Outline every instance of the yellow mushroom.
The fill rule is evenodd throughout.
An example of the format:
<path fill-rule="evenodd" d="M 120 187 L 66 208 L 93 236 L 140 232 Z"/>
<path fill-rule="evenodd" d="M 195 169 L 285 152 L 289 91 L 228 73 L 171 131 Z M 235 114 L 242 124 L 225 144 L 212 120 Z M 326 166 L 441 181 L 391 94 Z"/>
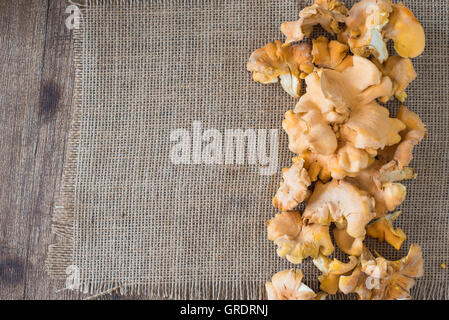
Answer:
<path fill-rule="evenodd" d="M 325 120 L 318 109 L 311 107 L 310 108 L 301 110 L 301 112 L 295 112 L 290 110 L 285 113 L 285 118 L 282 125 L 289 138 L 289 148 L 293 153 L 300 154 L 308 150 L 325 155 L 334 153 L 337 147 L 337 139 L 333 130 Z"/>
<path fill-rule="evenodd" d="M 400 229 L 392 226 L 400 212 L 391 213 L 405 200 L 407 188 L 399 181 L 416 178 L 416 173 L 410 166 L 414 147 L 427 136 L 426 127 L 418 115 L 401 105 L 397 117 L 391 117 L 388 109 L 382 106 L 394 96 L 402 103 L 407 97 L 406 89 L 417 76 L 410 58 L 418 56 L 424 50 L 425 38 L 423 29 L 410 10 L 401 3 L 396 5 L 389 0 L 363 0 L 355 4 L 349 12 L 338 0 L 316 0 L 313 5 L 300 11 L 300 20 L 282 23 L 281 30 L 287 38 L 285 42 L 275 41 L 255 51 L 248 62 L 248 70 L 253 72 L 253 79 L 262 83 L 280 82 L 286 92 L 299 99 L 294 108 L 286 112 L 282 125 L 288 136 L 290 151 L 296 154 L 290 167 L 283 169 L 280 187 L 273 199 L 273 205 L 282 212 L 267 222 L 268 239 L 276 244 L 278 255 L 297 265 L 308 257 L 313 257 L 315 265 L 324 273 L 319 277 L 321 290 L 333 295 L 339 291 L 346 294 L 355 293 L 359 299 L 408 299 L 416 278 L 423 275 L 423 262 L 421 248 L 413 244 L 406 258 L 392 262 L 379 255 L 375 258 L 363 244 L 366 234 L 400 249 L 407 235 Z M 265 286 L 270 299 L 319 299 L 326 296 L 323 292 L 316 294 L 303 284 L 301 271 L 285 270 L 275 275 Z M 312 45 L 290 43 L 311 35 L 314 26 L 318 24 L 338 38 L 334 41 L 322 36 L 312 40 Z M 335 243 L 342 251 L 350 256 L 347 263 L 327 258 L 335 250 L 329 233 L 332 223 Z M 391 38 L 398 55 L 389 57 L 387 43 Z M 303 202 L 307 202 L 303 214 L 293 210 Z M 301 79 L 305 80 L 306 92 L 300 97 Z M 341 28 L 340 22 L 346 23 L 345 30 Z"/>
<path fill-rule="evenodd" d="M 331 182 L 324 184 L 317 182 L 314 191 L 309 199 L 305 210 L 303 214 L 303 218 L 310 223 L 314 223 L 322 225 L 330 225 L 333 221 L 340 230 L 344 228 L 349 235 L 354 238 L 364 237 L 365 233 L 365 227 L 375 216 L 374 206 L 375 204 L 374 199 L 365 192 L 359 189 L 353 185 L 343 180 L 332 180 Z"/>
<path fill-rule="evenodd" d="M 410 59 L 397 56 L 390 56 L 387 60 L 383 65 L 378 64 L 376 60 L 373 61 L 378 67 L 382 72 L 383 74 L 391 79 L 393 87 L 392 90 L 394 95 L 400 102 L 404 102 L 407 97 L 405 90 L 411 82 L 415 80 L 417 76 L 412 63 Z"/>
<path fill-rule="evenodd" d="M 388 0 L 364 0 L 357 3 L 350 9 L 349 14 L 346 20 L 347 29 L 345 32 L 345 37 L 347 40 L 352 52 L 356 55 L 366 57 L 373 55 L 382 63 L 388 58 L 388 52 L 385 40 L 383 39 L 382 30 L 388 22 L 389 15 L 393 10 L 391 2 Z"/>
<path fill-rule="evenodd" d="M 327 31 L 332 34 L 336 34 L 342 31 L 338 23 L 344 22 L 347 15 L 348 10 L 341 2 L 334 0 L 316 0 L 314 4 L 301 10 L 300 14 L 300 19 L 296 21 L 282 23 L 281 27 L 281 31 L 286 37 L 286 44 L 296 41 L 302 41 L 306 36 L 310 36 L 314 26 L 319 24 Z"/>
<path fill-rule="evenodd" d="M 356 238 L 350 236 L 346 231 L 347 230 L 335 228 L 333 231 L 334 233 L 334 237 L 337 247 L 341 249 L 345 253 L 352 256 L 360 256 L 362 252 L 363 248 L 363 241 L 365 237 L 363 236 Z"/>
<path fill-rule="evenodd" d="M 396 51 L 401 57 L 408 58 L 413 58 L 419 56 L 424 51 L 425 45 L 425 35 L 423 27 L 416 18 L 411 10 L 401 3 L 393 5 L 393 11 L 390 15 L 389 22 L 384 29 L 386 39 L 392 39 L 394 43 L 394 47 Z"/>
<path fill-rule="evenodd" d="M 311 46 L 307 44 L 299 44 L 288 46 L 283 46 L 281 41 L 276 40 L 253 52 L 250 57 L 247 66 L 248 71 L 253 72 L 253 80 L 264 84 L 280 82 L 282 87 L 287 93 L 296 98 L 300 97 L 301 83 L 301 75 L 311 73 L 313 69 L 311 50 Z"/>
<path fill-rule="evenodd" d="M 375 221 L 367 226 L 367 233 L 370 237 L 378 239 L 379 243 L 385 241 L 391 245 L 398 250 L 401 248 L 402 244 L 407 238 L 405 234 L 401 228 L 394 229 L 392 222 L 397 219 L 403 212 L 399 211 L 392 214 L 390 214 Z"/>
<path fill-rule="evenodd" d="M 282 169 L 283 180 L 273 200 L 273 205 L 281 211 L 292 210 L 305 200 L 307 199 L 310 194 L 308 188 L 311 183 L 307 170 L 303 168 L 304 160 L 300 158 L 295 158 L 294 157 L 292 167 Z"/>
<path fill-rule="evenodd" d="M 324 256 L 321 255 L 313 260 L 314 265 L 323 273 L 318 279 L 320 283 L 320 289 L 329 294 L 336 294 L 338 290 L 340 276 L 348 273 L 354 269 L 358 265 L 359 261 L 357 257 L 351 256 L 349 258 L 350 261 L 348 263 L 344 263 L 336 259 L 332 260 Z"/>
<path fill-rule="evenodd" d="M 415 279 L 423 276 L 423 261 L 421 248 L 417 245 L 412 245 L 407 256 L 397 261 L 389 261 L 380 256 L 376 258 L 365 248 L 360 258 L 360 264 L 349 274 L 340 276 L 339 281 L 339 290 L 345 294 L 356 293 L 358 298 L 362 300 L 385 300 L 410 299 L 410 290 L 415 284 Z"/>
<path fill-rule="evenodd" d="M 279 272 L 273 276 L 271 282 L 267 282 L 265 286 L 267 294 L 269 300 L 322 300 L 327 296 L 321 293 L 317 294 L 311 289 L 306 285 L 302 283 L 303 275 L 302 270 L 285 270 Z"/>
<path fill-rule="evenodd" d="M 340 41 L 347 41 L 353 53 L 360 56 L 367 57 L 372 54 L 381 64 L 388 59 L 388 52 L 386 44 L 389 39 L 393 39 L 395 51 L 402 57 L 407 58 L 412 58 L 419 55 L 423 52 L 425 45 L 425 36 L 423 28 L 410 9 L 405 6 L 401 3 L 397 4 L 392 4 L 390 0 L 362 0 L 352 7 L 346 20 L 347 29 L 339 37 Z"/>
<path fill-rule="evenodd" d="M 267 222 L 268 240 L 273 241 L 278 247 L 277 252 L 280 257 L 284 257 L 293 264 L 301 264 L 304 258 L 311 257 L 316 258 L 320 253 L 326 256 L 330 255 L 334 250 L 329 232 L 329 227 L 316 224 L 303 224 L 300 213 L 296 211 L 289 211 L 278 214 L 272 219 Z"/>
<path fill-rule="evenodd" d="M 417 114 L 411 111 L 405 106 L 401 105 L 396 118 L 406 125 L 406 129 L 401 132 L 402 140 L 397 146 L 396 150 L 395 150 L 393 159 L 397 162 L 399 168 L 401 169 L 409 165 L 413 158 L 412 154 L 413 148 L 423 140 L 427 135 L 426 125 L 425 125 Z"/>
<path fill-rule="evenodd" d="M 392 162 L 385 165 L 382 161 L 376 160 L 371 166 L 359 172 L 358 174 L 351 177 L 346 177 L 345 180 L 350 183 L 365 191 L 375 199 L 375 210 L 377 218 L 384 217 L 388 211 L 392 211 L 405 200 L 406 192 L 406 187 L 399 183 L 394 182 L 414 178 L 416 173 L 410 168 L 406 168 L 400 170 L 392 166 Z"/>
<path fill-rule="evenodd" d="M 331 68 L 333 69 L 337 67 L 344 60 L 347 55 L 348 51 L 348 47 L 347 45 L 334 40 L 329 41 L 325 36 L 321 36 L 316 39 L 312 40 L 313 45 L 312 49 L 313 63 L 319 67 Z"/>

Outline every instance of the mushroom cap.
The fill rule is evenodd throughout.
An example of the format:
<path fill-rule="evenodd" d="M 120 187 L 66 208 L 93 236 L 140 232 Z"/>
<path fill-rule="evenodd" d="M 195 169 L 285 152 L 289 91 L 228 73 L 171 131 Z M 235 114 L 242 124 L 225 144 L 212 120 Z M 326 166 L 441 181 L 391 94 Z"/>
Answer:
<path fill-rule="evenodd" d="M 302 260 L 308 257 L 316 257 L 320 254 L 329 255 L 334 251 L 334 249 L 329 232 L 329 227 L 316 224 L 304 225 L 302 222 L 300 213 L 296 211 L 291 211 L 278 214 L 272 219 L 267 222 L 268 239 L 274 242 L 278 247 L 277 252 L 280 257 L 286 257 L 291 263 L 298 264 L 302 263 Z"/>
<path fill-rule="evenodd" d="M 333 102 L 339 109 L 352 109 L 361 103 L 360 102 L 359 95 L 371 86 L 381 84 L 383 78 L 381 73 L 374 63 L 367 59 L 359 56 L 354 56 L 352 59 L 352 65 L 348 67 L 341 72 L 334 70 L 327 69 L 323 70 L 320 77 L 321 81 L 321 89 L 325 98 Z"/>
<path fill-rule="evenodd" d="M 310 300 L 315 299 L 316 295 L 312 289 L 302 283 L 303 274 L 301 270 L 285 270 L 279 272 L 272 277 L 272 281 L 266 283 L 266 287 L 267 295 L 269 300 Z"/>
<path fill-rule="evenodd" d="M 312 50 L 312 54 L 313 58 L 312 62 L 319 67 L 332 68 L 332 69 L 338 66 L 344 59 L 347 55 L 349 49 L 347 45 L 335 40 L 329 41 L 325 36 L 321 36 L 316 39 L 311 40 L 313 44 Z"/>
<path fill-rule="evenodd" d="M 386 39 L 392 39 L 394 43 L 394 47 L 396 51 L 401 57 L 408 58 L 413 58 L 419 56 L 424 51 L 425 45 L 425 35 L 423 27 L 416 18 L 411 10 L 401 3 L 393 5 L 393 11 L 390 15 L 389 22 L 384 29 Z"/>
<path fill-rule="evenodd" d="M 391 245 L 397 250 L 401 249 L 402 244 L 407 238 L 405 233 L 400 228 L 394 229 L 392 222 L 397 219 L 403 212 L 399 211 L 392 214 L 390 214 L 375 221 L 367 226 L 367 233 L 370 237 L 378 239 L 379 243 L 385 241 Z"/>
<path fill-rule="evenodd" d="M 348 142 L 339 148 L 336 154 L 335 161 L 331 161 L 331 169 L 332 177 L 336 179 L 342 179 L 346 176 L 350 176 L 354 174 L 358 174 L 362 170 L 368 167 L 373 161 L 373 157 L 367 152 L 363 149 L 356 148 L 355 146 Z"/>
<path fill-rule="evenodd" d="M 296 98 L 300 97 L 301 83 L 301 73 L 307 74 L 313 71 L 314 67 L 312 63 L 311 46 L 308 44 L 296 44 L 289 46 L 283 46 L 282 41 L 276 40 L 269 43 L 263 47 L 256 50 L 250 56 L 247 66 L 248 71 L 253 72 L 253 80 L 265 84 L 278 82 L 280 80 L 282 86 L 287 93 Z"/>
<path fill-rule="evenodd" d="M 347 32 L 347 40 L 352 52 L 356 55 L 360 56 L 367 57 L 373 54 L 380 62 L 384 62 L 388 57 L 388 52 L 384 38 L 383 40 L 382 31 L 383 27 L 388 23 L 388 18 L 393 9 L 390 0 L 364 0 L 354 4 L 354 5 L 349 12 L 349 16 L 346 18 Z"/>
<path fill-rule="evenodd" d="M 411 168 L 407 167 L 413 158 L 412 154 L 414 147 L 422 141 L 427 135 L 426 125 L 422 121 L 419 116 L 411 111 L 405 106 L 401 104 L 396 118 L 405 124 L 405 130 L 400 131 L 401 141 L 396 144 L 379 151 L 378 157 L 384 164 L 381 170 L 383 182 L 391 182 L 414 178 L 416 176 Z"/>
<path fill-rule="evenodd" d="M 337 245 L 343 252 L 351 256 L 360 256 L 362 252 L 363 247 L 363 243 L 364 237 L 356 238 L 350 236 L 346 231 L 347 230 L 335 228 L 333 231 L 334 233 L 334 238 Z"/>
<path fill-rule="evenodd" d="M 401 142 L 398 145 L 394 154 L 394 160 L 398 163 L 398 167 L 401 169 L 404 167 L 408 166 L 413 158 L 412 154 L 413 148 L 423 140 L 427 135 L 426 125 L 425 125 L 417 114 L 411 111 L 405 106 L 401 105 L 398 112 L 397 117 L 400 121 L 404 123 L 406 127 L 406 130 L 402 131 L 401 134 L 403 138 Z"/>
<path fill-rule="evenodd" d="M 306 88 L 306 93 L 302 95 L 295 108 L 294 112 L 300 113 L 312 107 L 320 111 L 324 119 L 329 123 L 341 123 L 346 119 L 349 113 L 349 108 L 345 105 L 338 105 L 333 101 L 326 97 L 322 87 L 322 79 L 321 77 L 323 70 L 319 70 L 310 74 L 305 78 Z"/>
<path fill-rule="evenodd" d="M 347 273 L 351 271 L 358 265 L 359 261 L 355 256 L 349 256 L 350 262 L 344 263 L 336 259 L 332 260 L 324 256 L 320 255 L 319 257 L 314 259 L 313 262 L 318 269 L 322 272 L 322 275 L 318 277 L 320 284 L 320 289 L 329 294 L 336 294 L 338 290 L 340 276 Z"/>
<path fill-rule="evenodd" d="M 290 238 L 294 239 L 298 237 L 302 229 L 302 222 L 300 213 L 297 211 L 287 211 L 280 214 L 276 214 L 274 218 L 268 221 L 267 224 L 268 240 L 273 241 L 281 237 L 286 236 Z"/>
<path fill-rule="evenodd" d="M 311 182 L 307 170 L 303 167 L 304 163 L 304 160 L 300 158 L 294 158 L 292 166 L 289 168 L 285 168 L 282 170 L 283 180 L 273 200 L 273 205 L 281 211 L 292 210 L 305 200 L 310 194 L 308 188 L 311 184 Z"/>
<path fill-rule="evenodd" d="M 282 125 L 289 138 L 289 148 L 293 153 L 300 154 L 308 150 L 324 155 L 333 154 L 337 147 L 337 139 L 335 133 L 325 120 L 319 110 L 310 106 L 308 109 L 304 108 L 299 114 L 290 110 L 285 113 L 285 118 Z"/>
<path fill-rule="evenodd" d="M 319 24 L 328 32 L 332 34 L 338 34 L 341 30 L 338 22 L 344 22 L 348 12 L 347 8 L 340 2 L 336 0 L 316 0 L 312 6 L 306 7 L 300 11 L 300 19 L 296 21 L 281 23 L 281 31 L 286 37 L 285 43 L 288 44 L 295 41 L 299 41 L 303 40 L 305 36 L 310 36 L 314 26 Z"/>
<path fill-rule="evenodd" d="M 311 181 L 315 181 L 319 178 L 322 182 L 326 182 L 332 178 L 337 179 L 342 179 L 348 176 L 356 176 L 363 170 L 371 165 L 374 160 L 374 156 L 365 150 L 356 148 L 349 142 L 340 143 L 340 144 L 336 152 L 331 155 L 322 155 L 307 151 L 299 155 L 300 158 L 304 159 L 304 167 L 308 170 L 309 176 Z"/>
<path fill-rule="evenodd" d="M 411 168 L 404 168 L 404 170 L 397 169 L 394 162 L 389 163 L 384 165 L 382 161 L 376 159 L 371 166 L 361 171 L 356 175 L 350 177 L 346 177 L 345 180 L 363 190 L 375 199 L 375 210 L 377 218 L 384 217 L 388 211 L 392 211 L 393 210 L 404 201 L 406 194 L 406 188 L 401 184 L 392 182 L 415 178 L 415 174 Z"/>
<path fill-rule="evenodd" d="M 420 247 L 416 245 L 412 245 L 407 256 L 397 261 L 389 261 L 380 256 L 375 258 L 365 247 L 360 258 L 360 262 L 350 274 L 346 274 L 339 277 L 339 290 L 346 294 L 356 293 L 359 299 L 366 300 L 383 300 L 410 299 L 410 289 L 416 284 L 414 279 L 423 275 L 423 265 L 422 252 Z"/>
<path fill-rule="evenodd" d="M 415 80 L 417 76 L 412 63 L 410 59 L 397 56 L 392 56 L 380 67 L 384 75 L 388 76 L 392 80 L 393 86 L 393 92 L 396 97 L 399 101 L 404 102 L 407 96 L 405 90 L 411 82 Z"/>
<path fill-rule="evenodd" d="M 310 198 L 302 217 L 310 223 L 315 223 L 323 225 L 329 225 L 332 221 L 339 225 L 344 225 L 347 232 L 351 237 L 357 238 L 365 236 L 365 226 L 375 217 L 374 206 L 374 199 L 365 192 L 351 184 L 342 180 L 332 180 L 331 182 L 324 184 L 317 182 L 315 189 Z"/>
<path fill-rule="evenodd" d="M 405 129 L 405 125 L 398 119 L 390 118 L 388 109 L 380 105 L 374 101 L 365 105 L 361 105 L 353 110 L 347 122 L 342 127 L 340 131 L 342 138 L 352 143 L 356 147 L 362 149 L 372 148 L 375 149 L 383 149 L 384 147 L 393 145 L 399 142 L 401 139 L 399 132 Z"/>

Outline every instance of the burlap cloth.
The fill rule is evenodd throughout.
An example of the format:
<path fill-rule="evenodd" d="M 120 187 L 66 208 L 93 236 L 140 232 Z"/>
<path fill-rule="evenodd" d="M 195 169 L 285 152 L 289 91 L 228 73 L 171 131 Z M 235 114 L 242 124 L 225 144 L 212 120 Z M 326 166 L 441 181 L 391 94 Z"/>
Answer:
<path fill-rule="evenodd" d="M 170 161 L 171 131 L 182 128 L 191 130 L 193 121 L 200 121 L 204 129 L 280 129 L 284 112 L 294 106 L 295 101 L 282 91 L 279 85 L 263 85 L 253 82 L 246 70 L 246 62 L 252 51 L 275 39 L 283 39 L 279 30 L 280 22 L 296 19 L 298 11 L 312 1 L 261 0 L 207 1 L 165 1 L 88 1 L 82 7 L 81 28 L 75 31 L 76 86 L 72 125 L 69 135 L 62 188 L 54 212 L 54 230 L 62 240 L 49 248 L 47 265 L 50 275 L 57 279 L 67 279 L 66 269 L 70 264 L 80 270 L 80 290 L 95 295 L 117 287 L 122 294 L 141 294 L 187 298 L 263 298 L 265 281 L 278 271 L 294 266 L 276 256 L 275 245 L 266 240 L 265 221 L 276 213 L 270 202 L 280 180 L 280 169 L 289 164 L 292 153 L 288 152 L 286 135 L 280 130 L 279 166 L 274 175 L 262 176 L 255 165 L 208 165 L 204 164 L 176 165 Z M 424 248 L 425 276 L 418 281 L 412 293 L 415 299 L 448 299 L 449 270 L 439 267 L 443 261 L 449 264 L 449 155 L 448 151 L 449 131 L 448 17 L 449 3 L 445 1 L 404 0 L 425 27 L 428 43 L 425 53 L 413 61 L 419 77 L 409 88 L 408 106 L 420 115 L 428 126 L 429 136 L 415 151 L 413 166 L 420 175 L 416 180 L 406 182 L 408 189 L 407 199 L 401 207 L 404 213 L 397 223 L 409 236 L 400 252 L 370 240 L 368 245 L 388 258 L 399 258 L 406 254 L 411 243 L 418 243 Z M 318 271 L 309 260 L 300 265 L 305 274 L 305 282 L 316 290 Z M 397 103 L 389 103 L 392 113 L 396 113 Z M 354 1 L 344 1 L 349 7 Z"/>

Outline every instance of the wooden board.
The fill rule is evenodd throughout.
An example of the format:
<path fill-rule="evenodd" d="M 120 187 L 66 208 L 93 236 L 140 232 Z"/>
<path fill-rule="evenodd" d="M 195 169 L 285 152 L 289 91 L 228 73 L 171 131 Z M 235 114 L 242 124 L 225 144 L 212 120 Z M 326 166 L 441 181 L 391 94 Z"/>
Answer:
<path fill-rule="evenodd" d="M 51 232 L 51 214 L 54 203 L 55 193 L 59 188 L 64 160 L 65 144 L 69 127 L 74 80 L 71 42 L 72 32 L 64 24 L 69 15 L 65 11 L 69 2 L 58 0 L 15 0 L 0 2 L 0 202 L 0 299 L 80 299 L 88 296 L 63 290 L 64 284 L 51 281 L 46 274 L 44 264 L 49 244 L 54 242 L 54 236 Z M 120 298 L 113 293 L 100 297 L 106 299 Z"/>

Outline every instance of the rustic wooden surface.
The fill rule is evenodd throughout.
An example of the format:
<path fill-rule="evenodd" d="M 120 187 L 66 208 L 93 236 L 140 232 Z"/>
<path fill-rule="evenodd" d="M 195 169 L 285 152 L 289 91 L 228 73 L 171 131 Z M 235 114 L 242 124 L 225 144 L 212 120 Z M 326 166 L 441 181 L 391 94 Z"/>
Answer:
<path fill-rule="evenodd" d="M 0 184 L 0 299 L 76 299 L 87 297 L 62 290 L 64 283 L 56 283 L 47 277 L 44 266 L 48 245 L 54 241 L 54 236 L 51 232 L 51 214 L 54 203 L 55 191 L 59 188 L 64 160 L 65 144 L 69 127 L 74 78 L 72 63 L 71 31 L 66 28 L 65 21 L 69 14 L 65 13 L 68 2 L 60 0 L 0 0 Z M 115 293 L 101 297 L 108 299 L 120 298 Z"/>

